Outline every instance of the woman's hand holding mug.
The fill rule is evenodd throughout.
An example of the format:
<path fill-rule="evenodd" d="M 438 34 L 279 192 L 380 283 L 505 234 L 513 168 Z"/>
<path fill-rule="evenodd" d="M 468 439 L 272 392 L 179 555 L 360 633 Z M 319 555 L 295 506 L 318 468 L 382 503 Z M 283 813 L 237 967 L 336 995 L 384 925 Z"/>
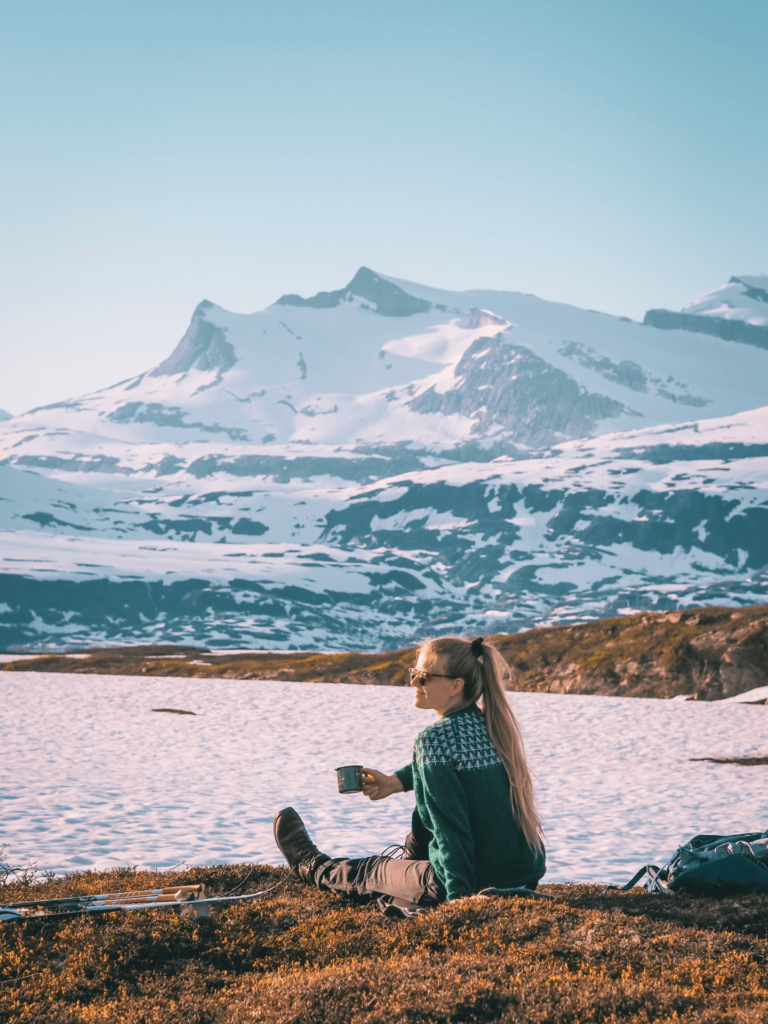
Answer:
<path fill-rule="evenodd" d="M 402 783 L 396 775 L 387 775 L 374 769 L 363 768 L 363 793 L 373 801 L 383 799 L 395 793 L 404 792 Z"/>

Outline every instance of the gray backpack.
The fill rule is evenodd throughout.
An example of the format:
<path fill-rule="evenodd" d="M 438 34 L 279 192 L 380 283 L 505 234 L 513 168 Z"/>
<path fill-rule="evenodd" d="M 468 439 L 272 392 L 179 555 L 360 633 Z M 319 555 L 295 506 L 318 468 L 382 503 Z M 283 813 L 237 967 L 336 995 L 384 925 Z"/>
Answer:
<path fill-rule="evenodd" d="M 668 864 L 661 868 L 654 865 L 645 865 L 625 886 L 619 887 L 622 891 L 630 890 L 647 872 L 646 891 L 673 894 L 680 891 L 710 895 L 725 895 L 739 893 L 768 893 L 768 830 L 761 833 L 747 833 L 732 835 L 697 835 L 678 849 Z"/>

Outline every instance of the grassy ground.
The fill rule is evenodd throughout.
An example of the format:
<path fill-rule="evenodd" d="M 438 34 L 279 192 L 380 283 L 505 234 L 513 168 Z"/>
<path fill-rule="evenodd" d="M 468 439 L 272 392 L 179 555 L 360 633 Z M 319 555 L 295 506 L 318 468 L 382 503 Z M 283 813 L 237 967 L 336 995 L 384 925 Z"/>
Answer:
<path fill-rule="evenodd" d="M 667 698 L 688 693 L 699 699 L 714 700 L 768 684 L 768 604 L 742 608 L 711 607 L 617 617 L 568 627 L 546 627 L 494 638 L 514 671 L 514 689 L 543 692 L 592 693 L 619 696 Z M 32 671 L 289 680 L 293 681 L 407 685 L 409 668 L 414 662 L 414 648 L 383 653 L 249 652 L 244 654 L 210 653 L 199 647 L 135 647 L 90 651 L 82 658 L 48 655 L 0 665 L 7 671 Z"/>
<path fill-rule="evenodd" d="M 602 896 L 595 885 L 544 886 L 556 902 L 492 899 L 448 904 L 414 921 L 387 920 L 375 908 L 291 882 L 263 901 L 219 911 L 208 919 L 182 919 L 175 910 L 127 912 L 96 919 L 0 925 L 0 1020 L 10 1022 L 136 1024 L 236 1024 L 253 1021 L 274 1024 L 414 1024 L 418 1022 L 645 1022 L 659 1021 L 762 1024 L 768 1019 L 768 895 L 724 899 L 650 896 L 639 890 Z M 5 901 L 204 881 L 212 894 L 224 892 L 245 876 L 248 865 L 194 869 L 173 874 L 119 872 L 74 874 L 39 886 L 9 885 L 0 894 Z M 254 891 L 282 877 L 280 869 L 260 867 L 245 891 Z"/>

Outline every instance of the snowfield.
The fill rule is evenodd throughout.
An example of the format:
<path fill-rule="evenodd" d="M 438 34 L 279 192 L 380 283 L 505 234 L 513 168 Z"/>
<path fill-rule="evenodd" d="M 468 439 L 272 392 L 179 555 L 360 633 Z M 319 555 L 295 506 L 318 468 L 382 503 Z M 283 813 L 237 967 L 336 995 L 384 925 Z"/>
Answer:
<path fill-rule="evenodd" d="M 376 853 L 405 837 L 413 804 L 411 793 L 373 804 L 360 795 L 338 795 L 334 767 L 355 762 L 390 772 L 408 762 L 415 734 L 433 720 L 432 713 L 413 709 L 408 689 L 323 684 L 23 673 L 0 673 L 2 841 L 14 863 L 34 859 L 40 868 L 63 871 L 131 864 L 167 868 L 182 863 L 281 862 L 270 831 L 274 811 L 290 803 L 300 811 L 320 849 L 339 856 Z M 523 728 L 548 836 L 548 880 L 626 881 L 641 864 L 665 862 L 676 847 L 696 833 L 761 830 L 768 826 L 767 768 L 695 762 L 690 758 L 766 753 L 767 707 L 724 702 L 711 703 L 518 693 L 509 696 Z M 195 716 L 152 712 L 153 707 L 193 711 Z"/>

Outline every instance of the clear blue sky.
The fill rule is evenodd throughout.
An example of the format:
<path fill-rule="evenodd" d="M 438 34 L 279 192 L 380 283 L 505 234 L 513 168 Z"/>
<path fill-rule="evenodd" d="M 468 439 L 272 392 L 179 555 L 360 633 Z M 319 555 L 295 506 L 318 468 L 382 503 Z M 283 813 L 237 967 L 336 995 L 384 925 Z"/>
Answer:
<path fill-rule="evenodd" d="M 308 294 L 345 285 L 360 265 L 443 288 L 507 288 L 638 318 L 651 306 L 680 307 L 733 275 L 768 271 L 768 3 L 764 0 L 464 0 L 282 2 L 171 0 L 27 0 L 4 6 L 0 36 L 0 189 L 3 326 L 0 406 L 14 412 L 114 383 L 164 359 L 183 332 L 196 303 L 204 297 L 235 311 L 257 311 L 286 291 Z"/>

